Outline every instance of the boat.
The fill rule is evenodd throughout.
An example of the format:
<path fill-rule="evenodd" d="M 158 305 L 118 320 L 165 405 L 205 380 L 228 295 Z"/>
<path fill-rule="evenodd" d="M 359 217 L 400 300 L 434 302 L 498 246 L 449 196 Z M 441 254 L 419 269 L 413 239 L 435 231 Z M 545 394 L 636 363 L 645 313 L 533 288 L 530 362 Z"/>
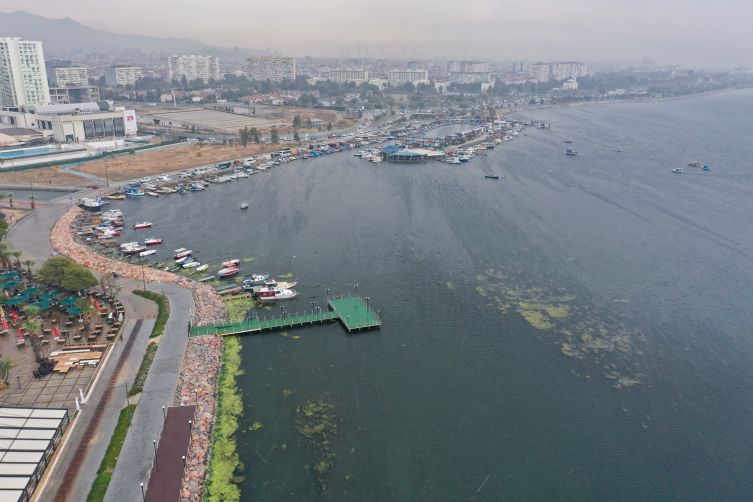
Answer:
<path fill-rule="evenodd" d="M 564 140 L 564 143 L 573 143 L 573 140 L 567 139 L 568 140 Z"/>
<path fill-rule="evenodd" d="M 236 259 L 232 259 L 234 260 L 229 260 L 222 263 L 222 267 L 225 268 L 236 267 L 240 262 L 240 260 Z"/>
<path fill-rule="evenodd" d="M 202 264 L 199 261 L 196 260 L 192 261 L 183 263 L 182 267 L 185 268 L 189 268 L 198 267 Z"/>
<path fill-rule="evenodd" d="M 122 211 L 118 209 L 114 209 L 105 212 L 100 215 L 104 218 L 121 218 L 123 215 Z"/>
<path fill-rule="evenodd" d="M 146 195 L 155 197 L 159 197 L 159 194 L 153 191 L 148 191 Z"/>
<path fill-rule="evenodd" d="M 244 290 L 250 290 L 254 293 L 259 293 L 262 289 L 266 288 L 270 288 L 291 289 L 298 283 L 294 282 L 289 283 L 276 281 L 275 279 L 269 279 L 265 281 L 264 280 L 264 284 L 259 286 L 248 286 L 247 284 L 243 284 L 242 286 Z"/>
<path fill-rule="evenodd" d="M 157 188 L 154 192 L 161 195 L 167 193 L 165 189 L 161 188 Z"/>
<path fill-rule="evenodd" d="M 195 186 L 190 186 L 189 189 L 191 191 L 200 191 L 204 190 L 204 187 L 202 186 L 197 186 L 193 185 Z"/>
<path fill-rule="evenodd" d="M 215 276 L 213 275 L 205 278 L 199 279 L 198 278 L 198 282 L 203 282 L 211 280 L 215 278 Z"/>
<path fill-rule="evenodd" d="M 675 168 L 670 172 L 677 173 L 682 173 L 684 172 L 683 169 L 679 168 Z"/>
<path fill-rule="evenodd" d="M 568 148 L 566 152 L 567 155 L 573 156 L 577 155 L 578 152 L 573 150 L 569 148 Z"/>
<path fill-rule="evenodd" d="M 701 168 L 704 170 L 708 170 L 706 171 L 710 170 L 709 166 L 705 165 Z"/>
<path fill-rule="evenodd" d="M 687 166 L 692 167 L 701 167 L 701 164 L 697 162 L 692 162 L 687 164 L 689 165 Z M 703 166 L 706 167 L 708 166 Z"/>
<path fill-rule="evenodd" d="M 499 179 L 499 176 L 497 175 L 485 175 L 485 178 L 492 179 Z"/>
<path fill-rule="evenodd" d="M 470 157 L 466 155 L 459 158 L 459 162 L 464 162 L 462 163 L 469 162 L 470 158 Z"/>
<path fill-rule="evenodd" d="M 128 189 L 125 191 L 126 195 L 137 196 L 144 196 L 145 194 L 146 193 L 136 188 L 130 188 L 132 189 Z"/>
<path fill-rule="evenodd" d="M 127 248 L 120 250 L 125 254 L 131 254 L 140 253 L 147 250 L 145 246 L 138 245 L 140 246 Z"/>
<path fill-rule="evenodd" d="M 139 256 L 142 257 L 154 254 L 156 253 L 156 250 L 149 250 L 147 251 L 139 252 Z"/>
<path fill-rule="evenodd" d="M 373 156 L 370 160 L 370 161 L 375 163 L 382 162 L 383 159 L 381 157 L 377 156 Z"/>
<path fill-rule="evenodd" d="M 125 195 L 109 195 L 106 197 L 110 200 L 125 200 Z"/>
<path fill-rule="evenodd" d="M 207 264 L 206 264 L 199 266 L 196 270 L 200 272 L 201 271 L 203 271 L 209 268 L 209 265 Z"/>
<path fill-rule="evenodd" d="M 144 222 L 140 223 L 136 223 L 134 226 L 134 229 L 139 229 L 152 227 L 152 223 L 150 222 Z"/>
<path fill-rule="evenodd" d="M 191 255 L 192 251 L 185 248 L 181 248 L 174 250 L 174 258 L 176 259 L 186 257 Z"/>
<path fill-rule="evenodd" d="M 450 164 L 460 164 L 461 162 L 458 158 L 454 157 L 452 158 L 448 158 L 445 162 L 445 163 Z"/>
<path fill-rule="evenodd" d="M 236 267 L 231 267 L 227 268 L 219 269 L 218 274 L 219 276 L 224 277 L 236 274 L 240 272 L 240 270 Z"/>
<path fill-rule="evenodd" d="M 256 295 L 262 301 L 291 299 L 296 297 L 298 293 L 295 291 L 290 289 L 272 288 L 262 288 Z"/>
<path fill-rule="evenodd" d="M 131 247 L 139 245 L 139 243 L 135 241 L 132 242 L 119 244 L 121 245 L 119 245 L 120 248 L 124 248 Z"/>
<path fill-rule="evenodd" d="M 153 245 L 160 244 L 163 242 L 162 239 L 152 238 L 146 238 L 144 242 L 145 245 Z"/>
<path fill-rule="evenodd" d="M 613 149 L 614 152 L 622 152 L 622 150 L 618 148 L 619 149 Z"/>
<path fill-rule="evenodd" d="M 248 204 L 246 203 L 242 203 L 240 207 L 240 209 L 246 209 L 248 208 Z"/>
<path fill-rule="evenodd" d="M 101 207 L 102 203 L 100 200 L 96 199 L 85 198 L 81 200 L 81 205 L 86 208 L 89 209 L 98 209 Z"/>
<path fill-rule="evenodd" d="M 263 285 L 265 281 L 269 278 L 269 274 L 265 275 L 253 274 L 248 275 L 244 276 L 243 281 L 244 286 L 258 286 Z"/>

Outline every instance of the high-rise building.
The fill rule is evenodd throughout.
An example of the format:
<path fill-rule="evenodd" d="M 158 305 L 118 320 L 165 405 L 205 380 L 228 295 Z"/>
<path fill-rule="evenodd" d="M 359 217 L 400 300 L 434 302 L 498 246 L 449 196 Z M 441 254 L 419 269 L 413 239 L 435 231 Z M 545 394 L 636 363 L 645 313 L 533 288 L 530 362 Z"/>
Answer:
<path fill-rule="evenodd" d="M 474 61 L 447 61 L 445 69 L 447 74 L 450 74 L 454 72 L 470 72 L 474 73 L 481 72 L 490 72 L 488 62 Z"/>
<path fill-rule="evenodd" d="M 556 61 L 551 64 L 551 73 L 553 77 L 558 80 L 562 80 L 575 79 L 586 76 L 587 66 L 585 62 L 556 62 Z"/>
<path fill-rule="evenodd" d="M 548 81 L 551 75 L 551 65 L 548 63 L 539 62 L 531 65 L 530 77 L 537 78 L 539 82 L 544 82 Z"/>
<path fill-rule="evenodd" d="M 525 71 L 525 63 L 523 62 L 513 62 L 512 66 L 512 70 L 513 72 L 518 71 Z"/>
<path fill-rule="evenodd" d="M 129 85 L 133 85 L 142 78 L 142 71 L 140 67 L 127 65 L 117 65 L 113 66 L 110 66 L 105 69 L 105 78 L 107 86 L 115 87 Z"/>
<path fill-rule="evenodd" d="M 453 83 L 463 84 L 467 84 L 487 82 L 491 82 L 491 73 L 488 71 L 481 71 L 475 72 L 468 71 L 464 72 L 450 72 L 450 81 Z"/>
<path fill-rule="evenodd" d="M 418 61 L 411 61 L 407 63 L 407 69 L 413 71 L 421 70 L 425 68 L 425 67 L 422 62 Z"/>
<path fill-rule="evenodd" d="M 353 70 L 341 69 L 331 69 L 329 72 L 329 78 L 332 82 L 340 84 L 354 81 L 357 85 L 369 79 L 369 74 L 368 70 L 358 69 Z"/>
<path fill-rule="evenodd" d="M 171 56 L 167 58 L 167 79 L 169 83 L 175 80 L 180 81 L 184 75 L 188 81 L 199 79 L 208 84 L 209 79 L 220 80 L 219 58 L 212 56 L 199 56 L 191 55 L 189 56 Z"/>
<path fill-rule="evenodd" d="M 50 102 L 49 90 L 41 42 L 21 40 L 20 38 L 0 38 L 0 103 L 4 106 L 14 106 L 30 104 L 46 104 Z"/>
<path fill-rule="evenodd" d="M 415 84 L 420 83 L 429 84 L 428 71 L 424 70 L 390 70 L 388 73 L 388 79 L 390 87 L 400 86 L 410 82 Z"/>
<path fill-rule="evenodd" d="M 296 76 L 295 58 L 270 56 L 268 57 L 254 57 L 246 59 L 246 73 L 249 80 L 269 80 L 273 81 L 294 80 Z"/>
<path fill-rule="evenodd" d="M 88 84 L 88 75 L 86 67 L 55 67 L 47 71 L 48 76 L 51 86 L 63 86 L 74 85 L 79 86 Z"/>

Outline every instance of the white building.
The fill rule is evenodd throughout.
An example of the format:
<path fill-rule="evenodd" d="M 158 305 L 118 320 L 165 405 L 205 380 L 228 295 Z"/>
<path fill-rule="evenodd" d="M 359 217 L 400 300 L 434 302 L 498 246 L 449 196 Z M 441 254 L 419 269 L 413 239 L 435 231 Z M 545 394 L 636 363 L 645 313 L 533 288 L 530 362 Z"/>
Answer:
<path fill-rule="evenodd" d="M 586 76 L 587 72 L 587 66 L 585 62 L 553 62 L 551 65 L 551 74 L 555 79 L 560 80 L 575 79 Z"/>
<path fill-rule="evenodd" d="M 284 80 L 294 80 L 296 76 L 296 66 L 294 58 L 286 57 L 253 57 L 246 59 L 246 75 L 249 80 L 269 80 L 278 82 Z"/>
<path fill-rule="evenodd" d="M 84 67 L 57 67 L 51 69 L 48 76 L 52 85 L 62 87 L 70 85 L 80 86 L 83 85 L 88 85 L 88 78 L 87 69 Z"/>
<path fill-rule="evenodd" d="M 544 82 L 548 81 L 551 75 L 551 65 L 548 63 L 544 63 L 540 62 L 531 65 L 531 69 L 530 73 L 531 77 L 538 79 L 539 82 Z"/>
<path fill-rule="evenodd" d="M 201 56 L 192 55 L 188 56 L 171 56 L 167 58 L 167 81 L 171 82 L 174 80 L 180 81 L 184 75 L 189 82 L 200 78 L 204 83 L 208 83 L 210 78 L 216 80 L 221 80 L 220 71 L 218 58 L 213 56 Z"/>
<path fill-rule="evenodd" d="M 446 73 L 450 74 L 454 72 L 488 72 L 490 71 L 488 62 L 476 61 L 448 61 L 446 64 Z"/>
<path fill-rule="evenodd" d="M 469 84 L 487 82 L 491 82 L 491 73 L 487 71 L 485 72 L 450 72 L 450 81 L 454 83 L 463 84 Z"/>
<path fill-rule="evenodd" d="M 127 85 L 133 85 L 142 78 L 142 71 L 140 67 L 125 65 L 116 65 L 114 66 L 110 66 L 105 69 L 105 77 L 107 85 L 113 87 L 119 87 Z"/>
<path fill-rule="evenodd" d="M 354 82 L 358 85 L 363 82 L 368 81 L 369 77 L 369 73 L 368 70 L 358 69 L 351 70 L 338 68 L 339 69 L 330 69 L 329 74 L 331 82 L 341 84 L 349 82 Z"/>
<path fill-rule="evenodd" d="M 390 70 L 388 75 L 389 86 L 392 87 L 400 86 L 410 82 L 416 85 L 420 83 L 430 84 L 427 70 Z"/>
<path fill-rule="evenodd" d="M 389 81 L 386 79 L 379 78 L 375 79 L 370 79 L 369 82 L 370 85 L 374 85 L 378 87 L 380 91 L 383 91 L 387 89 L 389 85 Z"/>
<path fill-rule="evenodd" d="M 443 94 L 448 92 L 448 89 L 452 82 L 448 80 L 444 81 L 436 81 L 434 82 L 434 86 L 438 93 Z"/>
<path fill-rule="evenodd" d="M 15 106 L 29 104 L 45 104 L 50 102 L 49 90 L 41 42 L 21 40 L 20 38 L 0 38 L 0 104 L 4 106 Z"/>
<path fill-rule="evenodd" d="M 562 84 L 561 89 L 564 90 L 577 90 L 578 88 L 578 84 L 576 80 L 574 79 L 568 79 Z"/>

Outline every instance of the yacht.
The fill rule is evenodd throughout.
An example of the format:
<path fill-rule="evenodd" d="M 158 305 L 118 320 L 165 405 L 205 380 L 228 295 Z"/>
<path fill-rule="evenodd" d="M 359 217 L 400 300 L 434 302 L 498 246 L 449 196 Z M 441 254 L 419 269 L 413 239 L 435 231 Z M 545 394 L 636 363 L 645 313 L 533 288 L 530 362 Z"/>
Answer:
<path fill-rule="evenodd" d="M 192 251 L 185 248 L 181 248 L 174 250 L 174 258 L 177 259 L 189 256 L 191 255 Z"/>
<path fill-rule="evenodd" d="M 679 168 L 675 168 L 670 172 L 677 173 L 682 173 L 684 172 L 683 169 Z"/>
<path fill-rule="evenodd" d="M 263 301 L 274 300 L 280 300 L 291 299 L 296 297 L 298 293 L 295 291 L 290 289 L 272 288 L 262 288 L 258 293 L 258 298 Z"/>

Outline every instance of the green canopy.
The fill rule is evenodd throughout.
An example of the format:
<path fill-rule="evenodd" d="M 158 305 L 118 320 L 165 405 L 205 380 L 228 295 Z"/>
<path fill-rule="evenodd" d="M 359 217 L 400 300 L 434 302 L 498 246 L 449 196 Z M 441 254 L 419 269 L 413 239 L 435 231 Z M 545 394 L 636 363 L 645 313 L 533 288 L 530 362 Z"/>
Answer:
<path fill-rule="evenodd" d="M 36 295 L 39 300 L 45 301 L 54 299 L 58 294 L 59 293 L 47 293 L 45 294 Z"/>
<path fill-rule="evenodd" d="M 31 297 L 27 296 L 16 296 L 14 297 L 13 297 L 3 301 L 2 303 L 9 305 L 15 305 L 29 302 L 30 299 L 31 301 Z"/>
<path fill-rule="evenodd" d="M 71 306 L 76 304 L 77 300 L 77 298 L 71 296 L 59 302 L 60 305 L 67 306 Z"/>
<path fill-rule="evenodd" d="M 21 274 L 17 271 L 11 271 L 6 273 L 0 274 L 0 279 L 7 279 L 15 277 Z"/>
<path fill-rule="evenodd" d="M 45 301 L 40 301 L 28 304 L 27 307 L 34 306 L 39 307 L 42 309 L 46 310 L 50 308 L 51 301 L 47 300 Z"/>
<path fill-rule="evenodd" d="M 83 311 L 78 307 L 67 307 L 66 309 L 68 313 L 68 314 L 73 315 L 83 314 Z"/>
<path fill-rule="evenodd" d="M 7 289 L 14 288 L 21 284 L 21 282 L 17 280 L 12 280 L 4 283 L 0 283 L 0 288 L 3 289 Z"/>
<path fill-rule="evenodd" d="M 44 292 L 46 288 L 43 288 L 38 286 L 34 286 L 26 289 L 22 292 L 25 295 L 31 295 L 36 296 Z"/>

